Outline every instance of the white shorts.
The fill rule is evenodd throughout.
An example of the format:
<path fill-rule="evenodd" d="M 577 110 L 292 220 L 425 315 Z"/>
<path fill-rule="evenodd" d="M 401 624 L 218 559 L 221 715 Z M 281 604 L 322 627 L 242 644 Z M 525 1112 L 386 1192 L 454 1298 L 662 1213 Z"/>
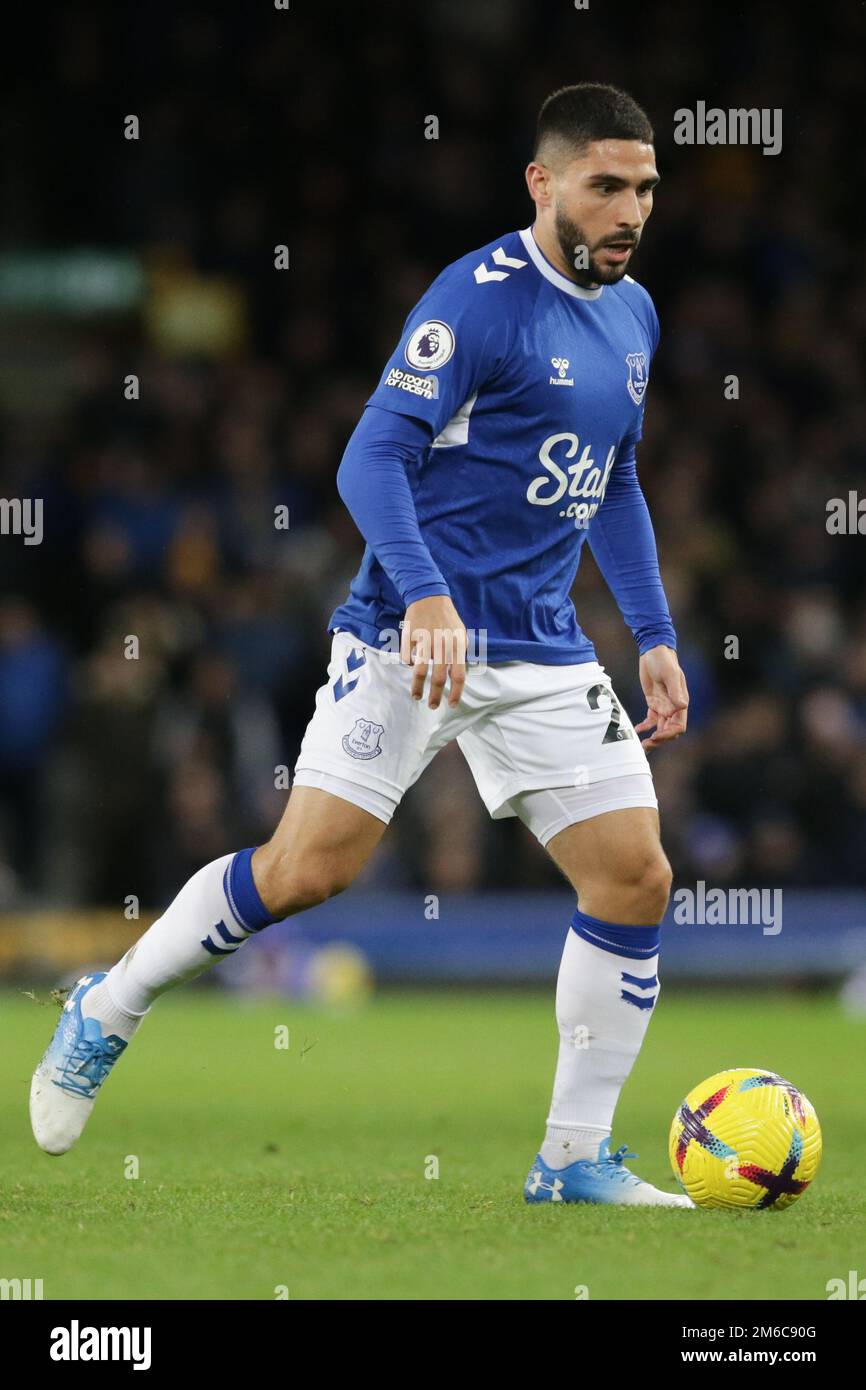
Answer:
<path fill-rule="evenodd" d="M 457 708 L 447 707 L 447 687 L 438 711 L 411 697 L 412 669 L 394 654 L 377 650 L 345 631 L 334 635 L 327 683 L 317 691 L 315 712 L 308 725 L 295 768 L 294 784 L 323 788 L 389 822 L 403 796 L 441 748 L 455 738 L 467 761 L 484 804 L 493 819 L 519 815 L 544 844 L 567 825 L 608 811 L 635 806 L 657 807 L 648 760 L 629 717 L 616 698 L 603 667 L 596 662 L 557 666 L 515 661 L 484 667 L 468 666 L 465 690 Z"/>

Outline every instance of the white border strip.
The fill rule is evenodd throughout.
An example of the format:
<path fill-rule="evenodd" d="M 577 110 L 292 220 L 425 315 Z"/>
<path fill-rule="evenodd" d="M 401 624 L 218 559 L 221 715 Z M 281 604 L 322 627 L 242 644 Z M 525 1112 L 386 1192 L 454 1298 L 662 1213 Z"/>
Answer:
<path fill-rule="evenodd" d="M 604 285 L 592 290 L 582 288 L 556 270 L 546 259 L 535 241 L 532 228 L 528 228 L 519 231 L 520 238 L 533 263 L 542 275 L 555 286 L 570 296 L 581 299 L 592 300 L 600 298 Z"/>

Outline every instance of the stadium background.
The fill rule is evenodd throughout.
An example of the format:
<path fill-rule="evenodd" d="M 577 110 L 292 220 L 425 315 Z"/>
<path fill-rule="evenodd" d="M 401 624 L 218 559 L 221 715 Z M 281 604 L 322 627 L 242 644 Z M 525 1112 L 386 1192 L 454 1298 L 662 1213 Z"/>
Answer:
<path fill-rule="evenodd" d="M 827 535 L 826 502 L 862 485 L 866 290 L 860 241 L 863 8 L 829 0 L 813 13 L 771 4 L 574 5 L 568 0 L 474 0 L 190 7 L 150 4 L 22 9 L 0 98 L 0 499 L 44 498 L 45 537 L 38 547 L 0 533 L 0 1281 L 38 1279 L 52 1299 L 392 1299 L 557 1299 L 611 1300 L 706 1300 L 817 1299 L 863 1270 L 864 914 L 866 643 L 862 537 Z M 231 963 L 161 1000 L 101 1097 L 82 1142 L 60 1161 L 37 1152 L 27 1122 L 28 1080 L 54 1025 L 57 986 L 116 956 L 202 862 L 269 836 L 284 803 L 273 769 L 292 765 L 328 652 L 325 623 L 362 549 L 333 485 L 340 454 L 411 305 L 447 261 L 531 220 L 522 180 L 538 104 L 553 87 L 591 77 L 630 89 L 654 120 L 662 185 L 634 274 L 652 291 L 663 326 L 639 458 L 693 699 L 689 735 L 652 756 L 676 885 L 783 890 L 783 926 L 664 926 L 661 1005 L 615 1115 L 615 1143 L 628 1142 L 641 1177 L 670 1189 L 669 1116 L 694 1084 L 725 1066 L 760 1064 L 790 1078 L 815 1102 L 826 1138 L 819 1181 L 784 1217 L 523 1206 L 520 1187 L 541 1135 L 556 1051 L 553 984 L 572 899 L 520 825 L 488 822 L 456 749 L 439 758 L 407 800 L 362 882 L 332 903 L 261 934 Z M 674 145 L 673 112 L 698 102 L 783 109 L 783 152 Z M 587 554 L 576 587 L 579 613 L 631 714 L 641 714 L 634 645 Z M 663 1309 L 646 1328 L 658 1363 Z M 365 995 L 363 958 L 386 987 Z M 292 513 L 288 534 L 272 527 L 279 502 Z M 289 246 L 290 270 L 274 270 L 274 246 Z M 126 635 L 139 636 L 140 659 L 123 659 Z M 127 115 L 140 117 L 140 139 L 122 138 Z M 123 398 L 127 375 L 139 376 L 140 400 Z M 728 375 L 740 377 L 739 401 L 723 398 Z M 439 117 L 439 141 L 423 139 L 427 116 Z M 726 637 L 740 638 L 739 659 L 724 659 Z M 325 944 L 352 940 L 364 958 Z"/>
<path fill-rule="evenodd" d="M 435 0 L 428 4 L 301 5 L 252 17 L 240 6 L 197 12 L 160 6 L 57 14 L 3 93 L 3 229 L 0 259 L 0 496 L 45 498 L 44 543 L 0 537 L 0 970 L 27 977 L 104 954 L 141 930 L 121 913 L 129 893 L 151 917 L 204 861 L 269 836 L 285 802 L 273 769 L 292 765 L 327 659 L 326 619 L 353 574 L 363 547 L 333 485 L 340 454 L 411 305 L 447 261 L 532 218 L 522 179 L 540 99 L 561 83 L 586 78 L 616 81 L 645 105 L 655 126 L 662 185 L 634 272 L 654 296 L 662 326 L 639 461 L 692 697 L 689 736 L 652 757 L 675 883 L 785 890 L 785 928 L 777 939 L 752 928 L 690 928 L 667 934 L 673 973 L 839 975 L 866 956 L 862 925 L 866 867 L 866 618 L 861 537 L 827 535 L 826 504 L 863 480 L 865 276 L 857 233 L 862 65 L 857 11 L 833 0 L 821 7 L 821 63 L 815 64 L 814 35 L 765 6 L 744 11 L 679 3 L 634 9 Z M 569 898 L 546 856 L 517 822 L 490 824 L 455 745 L 409 794 L 384 843 L 351 893 L 291 926 L 295 942 L 362 933 L 380 978 L 553 978 Z M 673 112 L 700 99 L 709 105 L 783 108 L 783 152 L 674 145 Z M 575 592 L 579 615 L 633 718 L 642 716 L 634 645 L 586 550 Z M 290 531 L 274 531 L 273 507 L 289 506 Z M 122 638 L 137 633 L 141 659 L 125 660 Z M 276 244 L 289 246 L 290 270 L 274 270 Z M 127 114 L 140 117 L 140 139 L 122 138 Z M 126 374 L 140 378 L 140 400 L 124 399 Z M 740 400 L 725 400 L 724 378 L 739 376 Z M 427 115 L 439 117 L 439 140 L 423 138 Z M 727 636 L 739 638 L 739 659 L 724 658 Z"/>

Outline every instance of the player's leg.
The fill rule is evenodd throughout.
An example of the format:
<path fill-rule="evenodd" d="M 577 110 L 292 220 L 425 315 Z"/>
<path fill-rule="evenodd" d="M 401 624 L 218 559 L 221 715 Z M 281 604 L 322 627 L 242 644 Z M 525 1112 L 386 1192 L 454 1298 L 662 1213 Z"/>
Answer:
<path fill-rule="evenodd" d="M 607 1156 L 615 1104 L 641 1046 L 658 993 L 658 925 L 666 907 L 671 872 L 660 843 L 656 799 L 647 757 L 603 670 L 596 662 L 558 669 L 519 663 L 492 674 L 500 689 L 489 715 L 459 740 L 491 815 L 518 815 L 550 852 L 573 886 L 580 902 L 568 932 L 557 984 L 557 1017 L 560 1035 L 559 1058 L 547 1136 L 525 1187 L 528 1200 L 579 1200 L 687 1205 L 687 1199 L 660 1192 L 627 1173 L 620 1152 Z"/>
<path fill-rule="evenodd" d="M 163 914 L 107 975 L 81 979 L 67 1002 L 51 1043 L 35 1072 L 31 1088 L 31 1121 L 37 1142 L 52 1154 L 66 1151 L 81 1133 L 98 1091 L 158 994 L 233 956 L 248 938 L 274 921 L 320 902 L 349 884 L 378 841 L 416 767 L 426 730 L 408 693 L 411 671 L 387 662 L 346 633 L 334 636 L 327 680 L 317 693 L 316 707 L 301 748 L 292 793 L 278 829 L 266 845 L 223 856 L 195 873 Z M 386 749 L 378 742 L 387 729 Z"/>
<path fill-rule="evenodd" d="M 644 1039 L 659 994 L 658 975 L 659 926 L 668 900 L 671 872 L 659 840 L 657 811 L 645 807 L 617 810 L 566 827 L 547 842 L 548 852 L 573 886 L 579 902 L 566 938 L 558 976 L 556 1009 L 560 1048 L 547 1134 L 541 1155 L 556 1168 L 579 1158 L 595 1158 L 601 1141 L 610 1137 L 615 1106 Z M 530 794 L 528 812 L 546 794 Z"/>
<path fill-rule="evenodd" d="M 170 906 L 108 974 L 99 992 L 129 1014 L 140 1017 L 165 990 L 190 980 L 237 953 L 245 941 L 268 925 L 313 907 L 344 890 L 357 876 L 385 831 L 391 808 L 378 815 L 326 790 L 296 784 L 274 835 L 263 846 L 226 855 L 199 870 L 185 885 Z"/>
<path fill-rule="evenodd" d="M 265 845 L 222 856 L 194 873 L 166 910 L 108 973 L 82 977 L 71 993 L 49 1047 L 35 1071 L 31 1087 L 30 1112 L 34 1136 L 45 1152 L 65 1153 L 80 1136 L 100 1088 L 157 997 L 233 956 L 251 936 L 274 922 L 311 907 L 343 890 L 356 876 L 383 835 L 392 808 L 383 802 L 378 815 L 322 789 L 295 785 L 277 831 Z"/>
<path fill-rule="evenodd" d="M 636 806 L 599 814 L 564 827 L 546 840 L 546 849 L 579 896 L 581 911 L 590 916 L 634 926 L 656 925 L 664 914 L 668 901 L 672 876 L 669 862 L 661 844 L 657 808 L 650 806 Z M 562 819 L 570 813 L 561 795 L 553 792 Z M 616 780 L 608 790 L 615 792 L 618 780 L 632 782 L 630 778 Z"/>
<path fill-rule="evenodd" d="M 299 754 L 291 797 L 278 829 L 266 845 L 224 856 L 199 870 L 182 889 L 167 910 L 107 974 L 83 978 L 74 988 L 48 1049 L 34 1075 L 31 1091 L 31 1119 L 36 1139 L 47 1152 L 64 1153 L 80 1135 L 100 1087 L 156 997 L 234 955 L 248 938 L 273 922 L 312 907 L 345 888 L 353 880 L 380 839 L 404 793 L 436 750 L 474 717 L 469 693 L 462 709 L 433 709 L 411 698 L 412 669 L 344 632 L 334 636 L 327 682 L 317 691 L 316 706 Z"/>
<path fill-rule="evenodd" d="M 658 965 L 660 924 L 668 899 L 672 873 L 660 842 L 657 810 L 651 807 L 630 806 L 562 825 L 585 809 L 584 789 L 571 788 L 530 793 L 516 799 L 519 814 L 533 828 L 575 890 L 579 902 L 568 932 L 559 969 L 556 998 L 559 1051 L 545 1139 L 526 1185 L 529 1200 L 545 1200 L 559 1180 L 564 1200 L 605 1200 L 637 1204 L 691 1206 L 687 1198 L 661 1191 L 633 1176 L 624 1165 L 625 1148 L 610 1156 L 610 1138 L 616 1104 L 643 1043 L 660 991 Z M 624 793 L 634 781 L 626 777 L 616 780 Z"/>

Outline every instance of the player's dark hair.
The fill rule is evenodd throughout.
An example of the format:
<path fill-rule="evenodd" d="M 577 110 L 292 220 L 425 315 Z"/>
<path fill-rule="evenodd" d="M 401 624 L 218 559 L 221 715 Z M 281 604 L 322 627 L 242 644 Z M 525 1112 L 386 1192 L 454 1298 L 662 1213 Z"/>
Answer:
<path fill-rule="evenodd" d="M 654 144 L 653 128 L 645 112 L 628 94 L 610 85 L 586 82 L 560 88 L 550 94 L 543 103 L 539 112 L 533 158 L 539 158 L 541 149 L 549 150 L 556 145 L 562 145 L 577 155 L 590 142 L 608 139 L 633 140 Z"/>

